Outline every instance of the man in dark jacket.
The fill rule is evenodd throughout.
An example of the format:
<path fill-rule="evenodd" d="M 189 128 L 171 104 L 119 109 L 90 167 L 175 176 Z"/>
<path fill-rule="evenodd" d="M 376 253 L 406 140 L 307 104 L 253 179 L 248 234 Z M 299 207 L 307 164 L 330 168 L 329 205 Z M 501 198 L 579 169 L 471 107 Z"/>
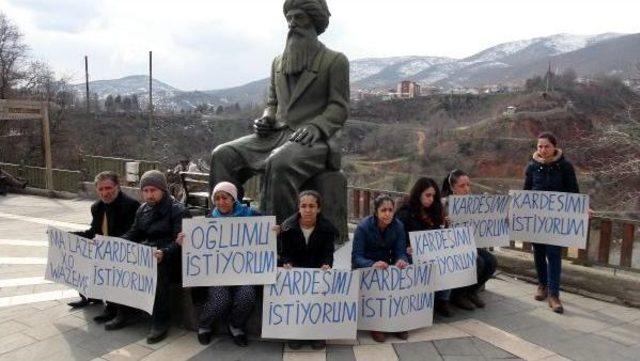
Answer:
<path fill-rule="evenodd" d="M 172 265 L 176 264 L 175 260 L 180 258 L 180 247 L 175 241 L 182 228 L 182 218 L 187 216 L 184 206 L 169 195 L 165 175 L 156 170 L 152 170 L 143 174 L 140 180 L 140 187 L 144 202 L 137 210 L 133 226 L 122 238 L 157 248 L 154 255 L 158 260 L 158 269 L 156 293 L 151 328 L 147 338 L 148 343 L 155 343 L 164 339 L 168 332 L 170 317 L 170 299 L 169 290 L 172 271 Z M 114 321 L 126 323 L 126 315 L 118 315 Z"/>
<path fill-rule="evenodd" d="M 96 190 L 99 200 L 92 204 L 91 208 L 92 220 L 90 228 L 84 231 L 73 233 L 84 238 L 93 239 L 96 235 L 113 236 L 118 237 L 125 233 L 131 226 L 134 220 L 136 211 L 139 207 L 140 203 L 120 191 L 118 174 L 110 171 L 104 171 L 95 176 L 95 184 Z M 114 318 L 116 315 L 118 305 L 113 303 L 107 303 L 103 313 L 95 317 L 94 320 L 99 323 L 106 322 Z M 87 299 L 84 295 L 80 295 L 82 300 L 68 303 L 74 308 L 83 307 L 92 303 L 102 302 L 99 300 L 91 299 Z"/>

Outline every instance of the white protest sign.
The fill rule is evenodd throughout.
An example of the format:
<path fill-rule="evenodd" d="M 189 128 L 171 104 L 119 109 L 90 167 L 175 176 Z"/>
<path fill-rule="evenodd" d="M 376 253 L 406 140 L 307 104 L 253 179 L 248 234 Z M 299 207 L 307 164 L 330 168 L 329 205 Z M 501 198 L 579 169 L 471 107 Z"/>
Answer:
<path fill-rule="evenodd" d="M 585 194 L 557 192 L 512 190 L 509 193 L 511 197 L 510 213 L 511 227 L 511 239 L 530 242 L 585 249 L 589 224 L 589 196 Z"/>
<path fill-rule="evenodd" d="M 111 301 L 140 309 L 152 314 L 155 297 L 157 273 L 157 261 L 153 255 L 154 248 L 119 238 L 111 237 L 96 236 L 95 240 L 90 240 L 55 228 L 49 227 L 47 231 L 49 242 L 48 262 L 45 274 L 46 279 L 72 287 L 87 297 Z"/>
<path fill-rule="evenodd" d="M 428 263 L 436 266 L 436 290 L 446 290 L 471 285 L 477 283 L 477 273 L 476 264 L 477 252 L 472 230 L 468 226 L 434 230 L 411 232 L 409 234 L 411 246 L 413 250 L 412 259 L 417 263 Z"/>
<path fill-rule="evenodd" d="M 473 231 L 475 243 L 477 248 L 508 246 L 510 241 L 508 216 L 509 196 L 505 195 L 483 195 L 449 196 L 448 205 L 448 215 L 450 219 L 452 227 L 466 226 L 470 226 Z"/>
<path fill-rule="evenodd" d="M 49 246 L 47 264 L 45 274 L 45 279 L 58 283 L 63 284 L 77 290 L 82 294 L 88 297 L 94 297 L 92 286 L 92 279 L 93 269 L 91 262 L 89 249 L 94 247 L 91 240 L 57 229 L 53 227 L 48 227 L 46 232 L 48 236 Z"/>
<path fill-rule="evenodd" d="M 277 239 L 275 231 L 271 228 L 276 224 L 274 216 L 264 216 L 260 217 L 244 217 L 196 218 L 183 220 L 183 230 L 185 237 L 182 247 L 182 271 L 184 287 L 206 286 L 271 284 L 275 282 L 277 270 Z"/>
<path fill-rule="evenodd" d="M 400 332 L 431 326 L 433 321 L 434 284 L 435 269 L 432 264 L 425 263 L 409 266 L 403 270 L 393 266 L 383 270 L 368 268 L 360 269 L 360 294 L 358 324 L 358 330 L 369 330 L 387 332 Z"/>
<path fill-rule="evenodd" d="M 97 235 L 95 239 L 93 262 L 93 285 L 96 293 L 95 297 L 140 309 L 150 314 L 153 312 L 157 281 L 157 260 L 153 255 L 155 248 L 115 237 L 108 237 Z"/>
<path fill-rule="evenodd" d="M 262 338 L 322 340 L 335 339 L 355 339 L 357 331 L 358 297 L 360 275 L 359 271 L 335 270 L 324 271 L 320 269 L 304 268 L 295 268 L 287 270 L 279 268 L 275 284 L 264 286 L 262 330 Z"/>

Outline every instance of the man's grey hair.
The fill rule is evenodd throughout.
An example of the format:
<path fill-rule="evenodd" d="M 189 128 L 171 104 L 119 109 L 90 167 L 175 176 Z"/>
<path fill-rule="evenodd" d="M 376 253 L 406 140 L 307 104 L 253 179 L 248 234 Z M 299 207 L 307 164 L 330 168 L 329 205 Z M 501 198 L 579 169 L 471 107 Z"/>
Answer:
<path fill-rule="evenodd" d="M 109 180 L 111 181 L 117 185 L 119 185 L 119 175 L 116 173 L 112 171 L 104 171 L 99 173 L 95 176 L 94 183 L 96 185 L 100 182 L 102 181 Z"/>

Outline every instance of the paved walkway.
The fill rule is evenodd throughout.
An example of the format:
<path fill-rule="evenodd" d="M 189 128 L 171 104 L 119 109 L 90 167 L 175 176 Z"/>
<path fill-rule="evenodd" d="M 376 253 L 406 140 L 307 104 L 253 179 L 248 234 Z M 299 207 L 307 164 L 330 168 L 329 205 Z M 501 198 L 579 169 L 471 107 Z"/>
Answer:
<path fill-rule="evenodd" d="M 73 311 L 65 303 L 77 296 L 77 292 L 43 280 L 47 248 L 44 231 L 48 224 L 68 230 L 84 229 L 90 220 L 88 200 L 58 200 L 32 196 L 10 195 L 0 198 L 0 360 L 224 360 L 485 360 L 508 359 L 545 360 L 640 360 L 640 310 L 607 303 L 567 293 L 562 294 L 566 311 L 564 315 L 553 314 L 544 303 L 533 301 L 534 286 L 500 273 L 488 283 L 483 296 L 489 305 L 484 309 L 471 312 L 459 311 L 453 319 L 437 319 L 433 327 L 411 332 L 408 342 L 390 337 L 386 344 L 377 344 L 365 333 L 360 333 L 357 341 L 338 342 L 321 351 L 292 351 L 281 343 L 253 340 L 247 348 L 236 348 L 225 335 L 216 338 L 207 347 L 199 345 L 193 332 L 172 328 L 168 339 L 156 345 L 146 345 L 145 338 L 148 325 L 142 323 L 119 331 L 107 332 L 91 318 L 100 312 L 99 306 Z"/>

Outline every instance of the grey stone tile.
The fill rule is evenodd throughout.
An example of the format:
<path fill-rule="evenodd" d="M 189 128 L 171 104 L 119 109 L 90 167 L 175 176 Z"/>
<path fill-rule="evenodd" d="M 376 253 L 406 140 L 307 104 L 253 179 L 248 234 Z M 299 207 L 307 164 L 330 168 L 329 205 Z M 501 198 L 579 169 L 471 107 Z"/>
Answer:
<path fill-rule="evenodd" d="M 596 314 L 600 314 L 608 316 L 625 322 L 629 322 L 633 321 L 638 320 L 640 321 L 640 309 L 618 305 L 612 304 L 595 312 Z"/>
<path fill-rule="evenodd" d="M 522 310 L 543 307 L 548 307 L 548 303 L 545 301 L 538 301 L 534 299 L 532 295 L 527 295 L 527 296 L 515 298 L 505 298 L 505 302 L 512 304 L 519 307 Z"/>
<path fill-rule="evenodd" d="M 619 343 L 626 346 L 634 346 L 640 344 L 640 325 L 635 325 L 630 323 L 623 325 L 614 327 L 596 332 L 597 335 L 604 337 Z M 640 358 L 640 353 L 637 357 Z"/>
<path fill-rule="evenodd" d="M 225 337 L 195 356 L 189 359 L 191 361 L 208 361 L 212 360 L 221 361 L 282 361 L 283 344 L 278 342 L 250 342 L 248 347 L 241 348 L 235 345 L 230 339 Z"/>
<path fill-rule="evenodd" d="M 486 291 L 480 293 L 481 297 L 488 303 L 501 301 L 505 299 L 505 297 L 501 295 L 490 290 L 484 290 Z"/>
<path fill-rule="evenodd" d="M 16 321 L 12 320 L 0 323 L 0 339 L 4 338 L 6 336 L 19 332 L 23 331 L 28 328 L 27 326 Z"/>
<path fill-rule="evenodd" d="M 146 337 L 148 326 L 141 324 L 135 324 L 120 330 L 94 334 L 86 333 L 80 333 L 76 332 L 63 334 L 63 337 L 71 342 L 75 340 L 82 339 L 83 341 L 77 344 L 78 346 L 100 355 L 107 354 Z M 169 333 L 174 332 L 174 330 L 170 330 Z"/>
<path fill-rule="evenodd" d="M 417 342 L 413 343 L 395 344 L 393 346 L 400 361 L 415 361 L 430 360 L 434 361 L 443 360 L 438 351 L 432 342 Z"/>
<path fill-rule="evenodd" d="M 640 358 L 640 345 L 636 345 L 636 346 L 629 347 L 625 347 L 621 348 L 620 352 L 625 355 L 637 360 L 638 359 Z"/>
<path fill-rule="evenodd" d="M 482 356 L 444 356 L 443 359 L 445 361 L 486 361 L 486 359 Z"/>
<path fill-rule="evenodd" d="M 585 310 L 591 311 L 595 311 L 607 308 L 612 304 L 607 302 L 606 302 L 586 297 L 578 297 L 563 301 L 567 306 L 579 308 Z"/>
<path fill-rule="evenodd" d="M 24 347 L 0 355 L 0 361 L 35 360 L 90 360 L 101 355 L 95 352 L 78 347 L 66 341 L 60 336 L 56 336 L 43 341 L 33 343 Z"/>
<path fill-rule="evenodd" d="M 4 337 L 0 338 L 0 354 L 6 353 L 19 348 L 32 344 L 37 341 L 37 340 L 22 333 L 15 333 Z"/>
<path fill-rule="evenodd" d="M 480 352 L 475 346 L 471 337 L 464 337 L 466 338 L 461 338 L 442 340 L 436 340 L 432 342 L 440 355 L 445 356 L 483 356 Z"/>
<path fill-rule="evenodd" d="M 474 337 L 472 341 L 474 345 L 486 359 L 511 359 L 516 358 L 516 356 L 504 350 L 489 343 Z"/>
<path fill-rule="evenodd" d="M 507 315 L 498 318 L 482 320 L 486 323 L 507 332 L 513 332 L 519 330 L 548 325 L 546 324 L 550 324 L 544 320 L 529 313 L 521 313 L 523 314 Z"/>
<path fill-rule="evenodd" d="M 586 333 L 568 329 L 552 324 L 545 324 L 545 325 L 521 329 L 513 331 L 513 333 L 523 339 L 548 349 L 554 344 L 560 342 L 580 337 L 586 335 Z"/>
<path fill-rule="evenodd" d="M 537 308 L 527 313 L 530 317 L 537 318 L 540 322 L 555 325 L 565 329 L 567 329 L 590 333 L 612 327 L 620 323 L 620 321 L 610 318 L 605 319 L 598 315 L 593 314 L 591 311 L 578 310 L 569 308 L 565 308 L 564 314 L 557 314 L 552 312 L 550 308 Z"/>
<path fill-rule="evenodd" d="M 11 320 L 16 320 L 18 321 L 23 318 L 33 314 L 33 313 L 38 311 L 32 307 L 28 305 L 20 305 L 18 306 L 13 306 L 4 308 L 0 308 L 0 322 L 3 322 Z"/>
<path fill-rule="evenodd" d="M 501 301 L 492 302 L 488 302 L 484 309 L 476 309 L 473 313 L 473 318 L 480 320 L 487 320 L 505 317 L 505 316 L 509 315 L 513 315 L 526 312 L 536 307 L 523 303 L 519 303 L 516 301 L 512 302 L 508 299 L 505 299 Z"/>
<path fill-rule="evenodd" d="M 622 345 L 608 339 L 592 334 L 588 334 L 577 338 L 566 341 L 562 341 L 552 345 L 551 349 L 560 355 L 576 361 L 627 361 L 638 360 L 638 357 L 631 356 L 625 353 Z"/>
<path fill-rule="evenodd" d="M 326 361 L 356 361 L 352 346 L 336 345 L 328 345 L 326 349 Z"/>

